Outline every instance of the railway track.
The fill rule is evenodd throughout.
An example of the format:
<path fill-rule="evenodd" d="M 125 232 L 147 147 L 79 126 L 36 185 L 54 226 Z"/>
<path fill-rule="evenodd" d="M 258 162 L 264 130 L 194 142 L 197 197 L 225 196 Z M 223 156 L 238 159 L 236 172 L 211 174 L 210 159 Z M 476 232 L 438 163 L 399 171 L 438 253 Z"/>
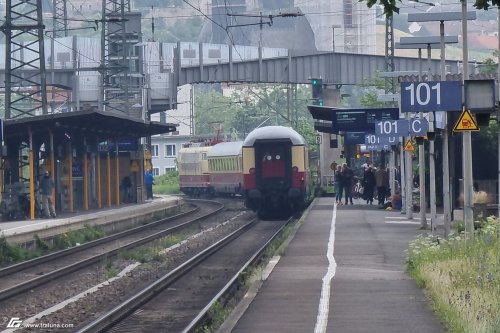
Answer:
<path fill-rule="evenodd" d="M 169 273 L 161 277 L 153 283 L 121 303 L 110 311 L 101 315 L 95 320 L 80 328 L 77 332 L 152 332 L 157 331 L 180 332 L 192 332 L 206 321 L 208 312 L 211 307 L 239 287 L 238 280 L 243 272 L 249 267 L 258 263 L 267 247 L 282 231 L 290 221 L 259 221 L 255 219 L 190 258 Z"/>
<path fill-rule="evenodd" d="M 2 288 L 0 292 L 0 303 L 12 297 L 31 290 L 49 282 L 88 266 L 128 249 L 134 248 L 193 225 L 197 222 L 217 213 L 224 208 L 223 204 L 212 201 L 196 200 L 189 211 L 167 218 L 128 230 L 74 247 L 0 269 L 0 284 Z"/>

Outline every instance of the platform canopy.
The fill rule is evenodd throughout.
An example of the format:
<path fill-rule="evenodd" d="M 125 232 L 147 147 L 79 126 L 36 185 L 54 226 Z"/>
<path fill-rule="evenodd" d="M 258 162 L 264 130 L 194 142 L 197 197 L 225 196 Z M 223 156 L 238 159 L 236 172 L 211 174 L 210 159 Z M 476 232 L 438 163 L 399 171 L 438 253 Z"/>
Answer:
<path fill-rule="evenodd" d="M 176 124 L 171 124 L 148 121 L 115 113 L 92 110 L 79 111 L 12 119 L 5 120 L 4 125 L 4 141 L 13 138 L 26 136 L 30 129 L 34 135 L 50 131 L 57 132 L 70 130 L 87 135 L 96 135 L 102 137 L 141 137 L 172 132 L 176 130 Z"/>

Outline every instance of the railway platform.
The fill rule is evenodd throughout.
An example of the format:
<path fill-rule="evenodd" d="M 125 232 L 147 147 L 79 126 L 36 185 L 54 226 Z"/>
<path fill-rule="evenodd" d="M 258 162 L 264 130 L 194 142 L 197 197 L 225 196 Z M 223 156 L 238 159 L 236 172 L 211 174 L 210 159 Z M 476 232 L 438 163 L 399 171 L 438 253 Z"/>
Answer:
<path fill-rule="evenodd" d="M 378 210 L 376 205 L 357 204 L 345 206 L 334 206 L 334 198 L 317 198 L 307 213 L 304 224 L 299 228 L 283 256 L 274 260 L 276 264 L 259 289 L 249 293 L 218 332 L 248 333 L 261 332 L 331 332 L 354 333 L 366 332 L 375 333 L 425 332 L 430 333 L 444 332 L 444 328 L 433 311 L 429 308 L 425 294 L 405 272 L 404 258 L 408 243 L 421 233 L 418 219 L 408 220 L 397 211 Z"/>
<path fill-rule="evenodd" d="M 135 204 L 123 204 L 118 207 L 114 206 L 97 210 L 80 211 L 71 213 L 61 213 L 56 218 L 15 221 L 0 222 L 0 236 L 3 236 L 9 244 L 30 244 L 34 239 L 35 234 L 42 239 L 47 239 L 59 234 L 80 229 L 85 227 L 85 225 L 99 226 L 108 231 L 111 230 L 120 231 L 144 222 L 156 215 L 171 211 L 173 212 L 185 203 L 182 196 L 156 196 L 154 200 L 147 201 L 143 203 Z"/>

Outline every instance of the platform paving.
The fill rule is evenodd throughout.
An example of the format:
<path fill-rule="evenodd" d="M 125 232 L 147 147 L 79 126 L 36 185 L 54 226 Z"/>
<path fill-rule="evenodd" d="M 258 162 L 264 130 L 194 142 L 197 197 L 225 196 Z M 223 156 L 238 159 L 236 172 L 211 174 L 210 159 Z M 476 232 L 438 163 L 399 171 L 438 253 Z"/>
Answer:
<path fill-rule="evenodd" d="M 384 333 L 417 332 L 436 333 L 445 331 L 434 312 L 430 310 L 424 293 L 404 271 L 404 250 L 408 247 L 408 243 L 420 233 L 418 220 L 406 220 L 400 213 L 382 210 L 362 204 L 334 207 L 332 198 L 318 198 L 309 211 L 305 222 L 298 230 L 293 240 L 245 311 L 234 313 L 219 332 L 251 333 L 260 332 L 297 332 Z M 329 248 L 330 258 L 326 257 Z"/>
<path fill-rule="evenodd" d="M 143 203 L 135 204 L 123 204 L 120 206 L 104 207 L 101 209 L 82 210 L 71 213 L 61 213 L 55 218 L 40 218 L 32 220 L 12 221 L 8 221 L 0 222 L 0 235 L 6 238 L 9 243 L 23 243 L 32 240 L 35 233 L 41 237 L 54 235 L 71 230 L 75 230 L 83 227 L 87 224 L 96 225 L 101 225 L 154 213 L 155 212 L 184 203 L 184 198 L 177 196 L 158 196 L 153 200 L 149 200 Z"/>

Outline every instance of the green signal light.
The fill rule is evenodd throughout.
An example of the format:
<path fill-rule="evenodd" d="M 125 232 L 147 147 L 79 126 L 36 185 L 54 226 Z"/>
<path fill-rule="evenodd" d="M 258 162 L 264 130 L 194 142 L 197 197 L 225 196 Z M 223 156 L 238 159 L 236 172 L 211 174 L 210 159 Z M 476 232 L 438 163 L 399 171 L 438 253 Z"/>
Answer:
<path fill-rule="evenodd" d="M 319 101 L 319 106 L 323 106 L 323 101 Z"/>
<path fill-rule="evenodd" d="M 316 85 L 317 84 L 317 80 L 315 79 L 312 81 L 313 85 Z"/>

